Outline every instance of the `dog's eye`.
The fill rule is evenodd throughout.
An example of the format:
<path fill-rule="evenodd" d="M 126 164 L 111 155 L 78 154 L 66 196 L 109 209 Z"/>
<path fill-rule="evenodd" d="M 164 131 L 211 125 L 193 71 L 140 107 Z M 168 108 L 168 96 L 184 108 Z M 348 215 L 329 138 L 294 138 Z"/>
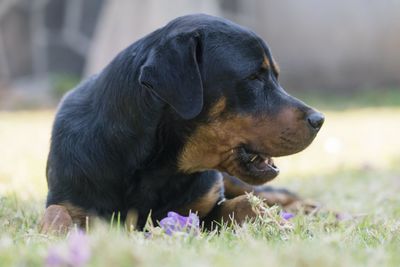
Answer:
<path fill-rule="evenodd" d="M 262 77 L 259 76 L 259 74 L 253 74 L 247 78 L 250 80 L 257 80 L 262 81 Z"/>

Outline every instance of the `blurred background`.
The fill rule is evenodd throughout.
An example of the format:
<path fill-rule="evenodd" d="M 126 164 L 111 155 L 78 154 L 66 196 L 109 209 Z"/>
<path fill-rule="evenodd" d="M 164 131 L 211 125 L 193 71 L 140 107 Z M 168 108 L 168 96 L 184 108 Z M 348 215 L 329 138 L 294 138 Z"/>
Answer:
<path fill-rule="evenodd" d="M 400 1 L 333 0 L 329 1 L 311 0 L 196 0 L 114 0 L 0 0 L 0 196 L 11 192 L 21 199 L 36 198 L 43 202 L 46 192 L 45 167 L 52 122 L 56 105 L 63 94 L 74 86 L 82 79 L 100 71 L 121 49 L 178 16 L 193 13 L 205 13 L 225 17 L 252 29 L 267 41 L 281 69 L 280 82 L 288 92 L 297 96 L 325 113 L 326 123 L 313 144 L 303 153 L 278 160 L 282 175 L 275 183 L 303 192 L 306 196 L 316 198 L 331 205 L 347 209 L 364 210 L 366 201 L 348 202 L 349 198 L 358 198 L 361 191 L 373 196 L 380 195 L 374 205 L 395 196 L 400 188 Z"/>
<path fill-rule="evenodd" d="M 284 187 L 318 203 L 329 210 L 337 212 L 342 223 L 323 214 L 315 216 L 295 216 L 293 230 L 274 227 L 273 219 L 264 229 L 248 225 L 239 231 L 229 231 L 221 235 L 212 234 L 194 238 L 166 238 L 149 235 L 120 234 L 118 225 L 106 231 L 93 232 L 91 225 L 90 236 L 93 251 L 90 266 L 187 266 L 188 261 L 193 266 L 246 266 L 250 264 L 285 266 L 399 266 L 400 219 L 400 0 L 0 0 L 0 266 L 44 266 L 45 253 L 60 251 L 59 238 L 39 234 L 37 230 L 44 211 L 47 188 L 45 172 L 51 129 L 57 105 L 63 95 L 83 79 L 99 71 L 121 50 L 136 40 L 162 26 L 175 17 L 192 13 L 206 13 L 227 18 L 252 29 L 268 43 L 281 70 L 280 81 L 285 90 L 325 113 L 326 121 L 313 143 L 301 153 L 273 160 L 281 170 L 279 177 L 268 184 L 278 187 Z M 82 257 L 86 252 L 76 254 L 83 243 L 71 252 Z"/>
<path fill-rule="evenodd" d="M 379 1 L 351 0 L 324 1 L 312 0 L 297 1 L 289 0 L 272 1 L 254 0 L 202 0 L 198 1 L 180 0 L 148 0 L 144 1 L 136 0 L 0 0 L 0 105 L 1 109 L 53 106 L 62 94 L 81 79 L 99 71 L 121 50 L 134 41 L 180 15 L 199 12 L 222 16 L 251 28 L 267 41 L 282 69 L 281 82 L 290 91 L 314 91 L 347 95 L 366 90 L 400 87 L 400 1 L 393 0 Z"/>

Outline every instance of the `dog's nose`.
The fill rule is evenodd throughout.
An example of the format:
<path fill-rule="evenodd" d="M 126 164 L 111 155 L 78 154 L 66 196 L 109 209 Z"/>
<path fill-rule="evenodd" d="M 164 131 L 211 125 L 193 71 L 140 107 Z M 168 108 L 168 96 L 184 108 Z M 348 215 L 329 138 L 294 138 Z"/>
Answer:
<path fill-rule="evenodd" d="M 310 114 L 307 119 L 308 121 L 308 122 L 313 129 L 318 131 L 322 126 L 324 122 L 325 118 L 323 114 L 318 112 L 314 112 Z"/>

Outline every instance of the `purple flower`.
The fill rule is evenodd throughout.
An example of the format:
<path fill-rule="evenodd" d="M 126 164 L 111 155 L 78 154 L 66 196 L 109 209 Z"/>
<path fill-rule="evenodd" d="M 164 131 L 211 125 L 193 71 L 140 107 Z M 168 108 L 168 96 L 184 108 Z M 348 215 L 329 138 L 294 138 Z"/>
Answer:
<path fill-rule="evenodd" d="M 284 220 L 288 220 L 294 217 L 295 216 L 294 214 L 289 212 L 281 211 L 280 215 Z"/>
<path fill-rule="evenodd" d="M 188 217 L 182 216 L 177 213 L 173 212 L 168 212 L 168 213 L 167 217 L 163 218 L 159 223 L 162 229 L 164 229 L 165 233 L 169 235 L 171 235 L 176 232 L 192 233 L 197 234 L 199 231 L 199 217 L 194 213 L 190 213 Z"/>
<path fill-rule="evenodd" d="M 89 238 L 83 232 L 77 231 L 70 235 L 68 241 L 69 253 L 69 257 L 70 263 L 74 266 L 81 266 L 85 264 L 89 259 L 91 253 L 89 243 Z"/>
<path fill-rule="evenodd" d="M 57 247 L 51 247 L 48 252 L 46 259 L 46 266 L 51 267 L 63 266 L 64 265 L 66 261 L 65 260 L 64 252 L 61 247 L 55 246 Z"/>
<path fill-rule="evenodd" d="M 50 248 L 46 260 L 46 266 L 50 267 L 67 266 L 77 266 L 75 267 L 84 266 L 88 262 L 91 253 L 89 244 L 89 240 L 87 236 L 81 231 L 75 231 L 70 234 L 68 238 L 66 247 L 61 245 Z"/>

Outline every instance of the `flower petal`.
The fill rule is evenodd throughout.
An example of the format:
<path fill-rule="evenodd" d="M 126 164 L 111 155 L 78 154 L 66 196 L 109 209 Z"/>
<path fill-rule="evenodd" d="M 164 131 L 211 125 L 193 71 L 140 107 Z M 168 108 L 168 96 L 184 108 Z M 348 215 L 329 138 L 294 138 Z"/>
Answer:
<path fill-rule="evenodd" d="M 175 231 L 177 231 L 177 222 L 174 218 L 170 217 L 167 217 L 163 219 L 159 222 L 160 227 L 164 229 L 166 233 L 166 234 L 171 235 Z"/>
<path fill-rule="evenodd" d="M 50 267 L 56 267 L 60 266 L 65 265 L 66 260 L 65 259 L 66 257 L 63 252 L 61 248 L 62 247 L 54 246 L 56 247 L 51 247 L 48 252 L 45 262 L 45 266 Z"/>
<path fill-rule="evenodd" d="M 68 255 L 69 257 L 69 262 L 70 262 L 72 266 L 81 266 L 87 263 L 90 258 L 91 254 L 91 252 L 89 242 L 89 238 L 81 231 L 72 232 L 68 239 L 68 243 L 69 251 Z"/>
<path fill-rule="evenodd" d="M 171 235 L 175 232 L 185 232 L 187 233 L 192 232 L 196 232 L 196 234 L 199 230 L 199 217 L 194 213 L 190 213 L 188 217 L 186 217 L 174 212 L 168 212 L 168 216 L 160 221 L 159 224 L 164 230 L 166 234 Z M 192 230 L 194 229 L 195 231 Z"/>
<path fill-rule="evenodd" d="M 283 219 L 288 220 L 296 216 L 292 213 L 283 211 L 280 213 L 280 215 Z"/>

